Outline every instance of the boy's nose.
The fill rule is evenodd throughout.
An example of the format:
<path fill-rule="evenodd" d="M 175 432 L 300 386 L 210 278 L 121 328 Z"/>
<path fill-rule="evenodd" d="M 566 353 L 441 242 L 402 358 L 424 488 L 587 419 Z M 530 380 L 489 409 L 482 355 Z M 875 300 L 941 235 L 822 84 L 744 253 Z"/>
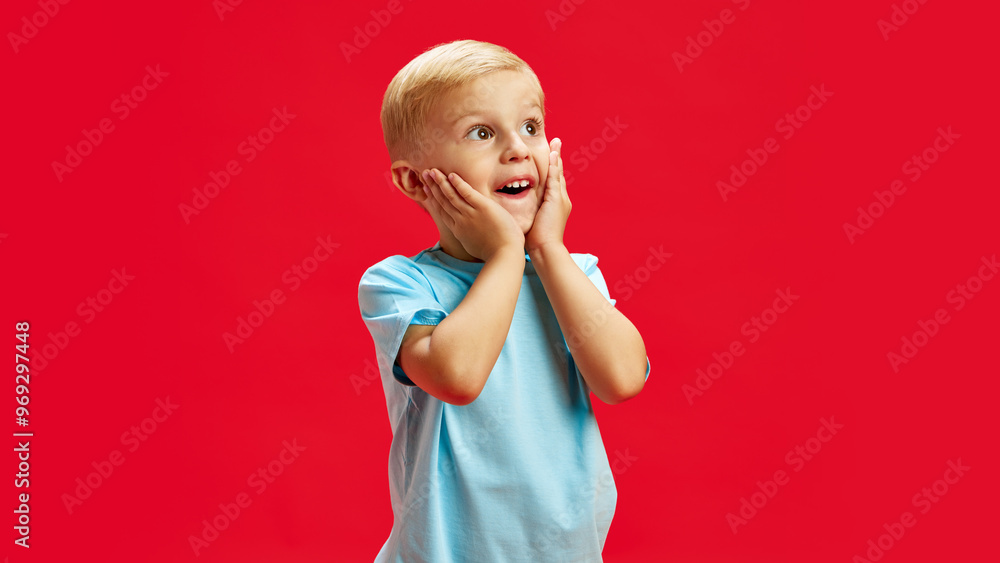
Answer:
<path fill-rule="evenodd" d="M 503 154 L 503 160 L 508 161 L 528 158 L 530 152 L 527 146 L 521 138 L 520 135 L 510 135 L 508 138 L 507 145 Z"/>

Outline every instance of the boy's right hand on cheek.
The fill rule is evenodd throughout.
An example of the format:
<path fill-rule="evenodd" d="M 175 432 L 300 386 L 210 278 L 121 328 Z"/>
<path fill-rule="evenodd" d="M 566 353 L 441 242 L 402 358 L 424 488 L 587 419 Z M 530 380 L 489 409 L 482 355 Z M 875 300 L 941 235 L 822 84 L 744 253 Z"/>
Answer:
<path fill-rule="evenodd" d="M 456 173 L 445 175 L 437 169 L 423 171 L 424 190 L 427 197 L 424 202 L 429 212 L 445 224 L 471 256 L 486 261 L 504 247 L 516 248 L 519 253 L 523 253 L 524 235 L 512 216 L 500 205 L 476 191 Z"/>

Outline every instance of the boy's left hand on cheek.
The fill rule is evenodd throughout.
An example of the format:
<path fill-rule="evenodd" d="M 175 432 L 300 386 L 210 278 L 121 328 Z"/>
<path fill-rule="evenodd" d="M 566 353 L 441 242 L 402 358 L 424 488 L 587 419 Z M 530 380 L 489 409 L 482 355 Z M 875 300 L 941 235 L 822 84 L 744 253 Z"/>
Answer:
<path fill-rule="evenodd" d="M 525 235 L 525 247 L 529 252 L 548 244 L 563 245 L 563 236 L 571 207 L 563 171 L 563 160 L 561 155 L 562 139 L 554 138 L 550 143 L 549 163 L 546 181 L 542 197 L 542 202 L 534 218 L 533 225 Z"/>

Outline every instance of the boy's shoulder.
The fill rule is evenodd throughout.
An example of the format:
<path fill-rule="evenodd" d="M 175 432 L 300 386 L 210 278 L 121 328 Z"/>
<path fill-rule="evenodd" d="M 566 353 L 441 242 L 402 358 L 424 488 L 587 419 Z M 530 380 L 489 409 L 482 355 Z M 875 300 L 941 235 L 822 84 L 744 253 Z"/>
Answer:
<path fill-rule="evenodd" d="M 360 282 L 361 286 L 381 283 L 387 280 L 411 279 L 416 280 L 425 279 L 426 275 L 421 268 L 417 260 L 420 254 L 414 256 L 394 255 L 386 257 L 365 270 L 361 277 Z"/>
<path fill-rule="evenodd" d="M 406 274 L 411 276 L 424 274 L 426 267 L 435 263 L 429 254 L 433 251 L 435 247 L 431 247 L 422 250 L 411 256 L 398 254 L 389 256 L 381 260 L 368 268 L 363 275 L 362 279 L 374 275 L 383 275 L 388 272 L 396 274 Z"/>
<path fill-rule="evenodd" d="M 416 267 L 415 256 L 408 257 L 403 255 L 391 255 L 379 261 L 368 268 L 365 273 L 383 271 L 389 269 L 405 271 Z"/>

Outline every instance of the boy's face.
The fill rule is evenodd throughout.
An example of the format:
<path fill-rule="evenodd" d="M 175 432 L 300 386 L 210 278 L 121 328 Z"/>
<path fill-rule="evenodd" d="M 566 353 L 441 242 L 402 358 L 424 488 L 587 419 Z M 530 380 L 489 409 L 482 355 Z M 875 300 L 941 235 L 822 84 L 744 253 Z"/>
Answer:
<path fill-rule="evenodd" d="M 436 168 L 445 173 L 455 172 L 475 190 L 494 201 L 509 212 L 525 234 L 530 230 L 542 200 L 548 169 L 550 149 L 541 120 L 543 116 L 537 90 L 525 75 L 517 71 L 497 71 L 451 91 L 436 102 L 428 118 L 424 151 L 411 164 L 418 179 L 423 169 Z M 514 178 L 526 178 L 530 185 L 518 194 L 500 193 L 499 189 Z M 411 197 L 420 201 L 423 197 L 422 190 L 416 190 Z M 444 228 L 443 223 L 435 218 L 439 228 Z"/>

